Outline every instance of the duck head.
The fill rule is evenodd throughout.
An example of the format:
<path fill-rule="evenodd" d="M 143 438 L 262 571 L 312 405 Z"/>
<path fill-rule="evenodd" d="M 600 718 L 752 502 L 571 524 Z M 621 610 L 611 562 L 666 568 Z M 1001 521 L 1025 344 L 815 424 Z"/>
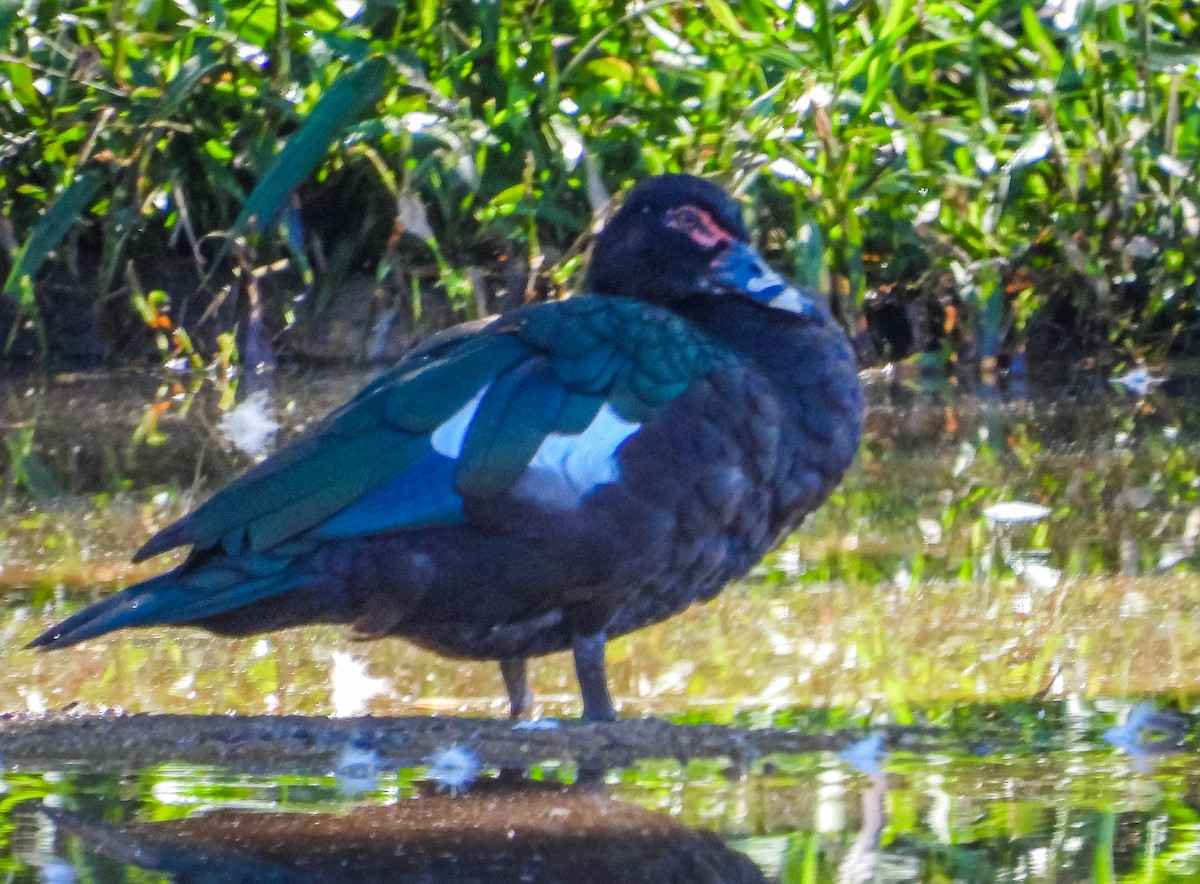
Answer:
<path fill-rule="evenodd" d="M 793 285 L 770 268 L 750 243 L 738 204 L 715 184 L 687 174 L 667 174 L 644 180 L 630 192 L 624 204 L 597 238 L 584 291 L 635 298 L 670 308 L 683 300 L 699 297 L 744 297 L 762 305 L 796 315 L 826 316 L 826 309 L 817 295 Z"/>

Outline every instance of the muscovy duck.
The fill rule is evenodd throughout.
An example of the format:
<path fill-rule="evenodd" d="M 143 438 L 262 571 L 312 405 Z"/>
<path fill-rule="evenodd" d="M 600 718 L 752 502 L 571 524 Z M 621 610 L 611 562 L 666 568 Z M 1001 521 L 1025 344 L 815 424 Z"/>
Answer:
<path fill-rule="evenodd" d="M 736 203 L 713 183 L 679 173 L 651 178 L 637 185 L 596 241 L 582 296 L 524 307 L 483 324 L 468 324 L 433 337 L 307 434 L 277 452 L 143 545 L 135 562 L 185 544 L 193 548 L 181 565 L 97 603 L 39 635 L 30 646 L 57 649 L 126 626 L 193 625 L 232 636 L 316 622 L 348 623 L 362 637 L 398 636 L 446 655 L 499 661 L 514 718 L 526 713 L 532 701 L 526 673 L 527 658 L 572 648 L 586 719 L 615 719 L 603 662 L 606 641 L 714 597 L 827 497 L 854 457 L 862 427 L 863 401 L 849 341 L 819 296 L 783 281 L 751 247 Z"/>

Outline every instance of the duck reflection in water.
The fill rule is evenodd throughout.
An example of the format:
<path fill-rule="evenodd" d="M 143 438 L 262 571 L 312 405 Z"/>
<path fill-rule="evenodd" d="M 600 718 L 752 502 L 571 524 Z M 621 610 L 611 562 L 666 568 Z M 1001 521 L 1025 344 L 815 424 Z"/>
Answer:
<path fill-rule="evenodd" d="M 347 814 L 261 813 L 222 809 L 168 822 L 103 822 L 49 807 L 45 811 L 64 833 L 75 836 L 90 851 L 121 863 L 167 873 L 178 882 L 395 882 L 573 882 L 684 882 L 688 884 L 762 882 L 767 879 L 749 858 L 725 845 L 716 833 L 688 829 L 669 817 L 610 798 L 601 784 L 566 785 L 501 779 L 480 781 L 469 794 L 453 797 L 433 791 L 386 806 L 361 806 Z"/>

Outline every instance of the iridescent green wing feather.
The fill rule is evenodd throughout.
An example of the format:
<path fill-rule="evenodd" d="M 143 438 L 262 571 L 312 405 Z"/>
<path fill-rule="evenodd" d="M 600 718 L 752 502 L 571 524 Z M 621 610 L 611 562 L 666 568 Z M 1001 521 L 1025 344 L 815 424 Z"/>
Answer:
<path fill-rule="evenodd" d="M 583 297 L 523 308 L 474 333 L 452 337 L 416 352 L 305 436 L 275 454 L 150 541 L 137 555 L 141 559 L 184 543 L 239 554 L 259 552 L 298 536 L 351 537 L 463 520 L 463 499 L 492 499 L 523 482 L 575 481 L 579 477 L 545 471 L 529 478 L 540 453 L 552 451 L 565 458 L 577 447 L 612 441 L 612 425 L 632 434 L 700 377 L 733 357 L 674 315 L 639 302 L 615 298 Z"/>

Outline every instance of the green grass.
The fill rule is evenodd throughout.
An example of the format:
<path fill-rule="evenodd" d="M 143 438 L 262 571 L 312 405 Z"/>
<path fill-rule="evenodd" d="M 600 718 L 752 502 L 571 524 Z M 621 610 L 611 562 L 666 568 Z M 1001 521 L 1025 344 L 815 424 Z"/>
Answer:
<path fill-rule="evenodd" d="M 786 10 L 772 0 L 605 4 L 560 0 L 528 4 L 271 2 L 0 2 L 0 242 L 6 282 L 0 300 L 0 330 L 12 354 L 46 355 L 79 330 L 61 314 L 91 308 L 91 331 L 111 359 L 153 351 L 157 334 L 162 355 L 229 359 L 228 331 L 258 323 L 272 336 L 294 323 L 320 326 L 351 280 L 366 280 L 365 324 L 397 315 L 412 333 L 571 287 L 592 225 L 613 197 L 644 175 L 676 169 L 708 175 L 745 196 L 762 246 L 778 267 L 831 292 L 843 322 L 856 331 L 869 318 L 879 359 L 927 349 L 936 360 L 990 364 L 1015 355 L 1124 358 L 1200 347 L 1195 305 L 1200 254 L 1200 15 L 1186 2 L 1080 3 L 1075 13 L 1018 2 L 798 2 Z M 913 339 L 886 334 L 890 315 Z"/>

